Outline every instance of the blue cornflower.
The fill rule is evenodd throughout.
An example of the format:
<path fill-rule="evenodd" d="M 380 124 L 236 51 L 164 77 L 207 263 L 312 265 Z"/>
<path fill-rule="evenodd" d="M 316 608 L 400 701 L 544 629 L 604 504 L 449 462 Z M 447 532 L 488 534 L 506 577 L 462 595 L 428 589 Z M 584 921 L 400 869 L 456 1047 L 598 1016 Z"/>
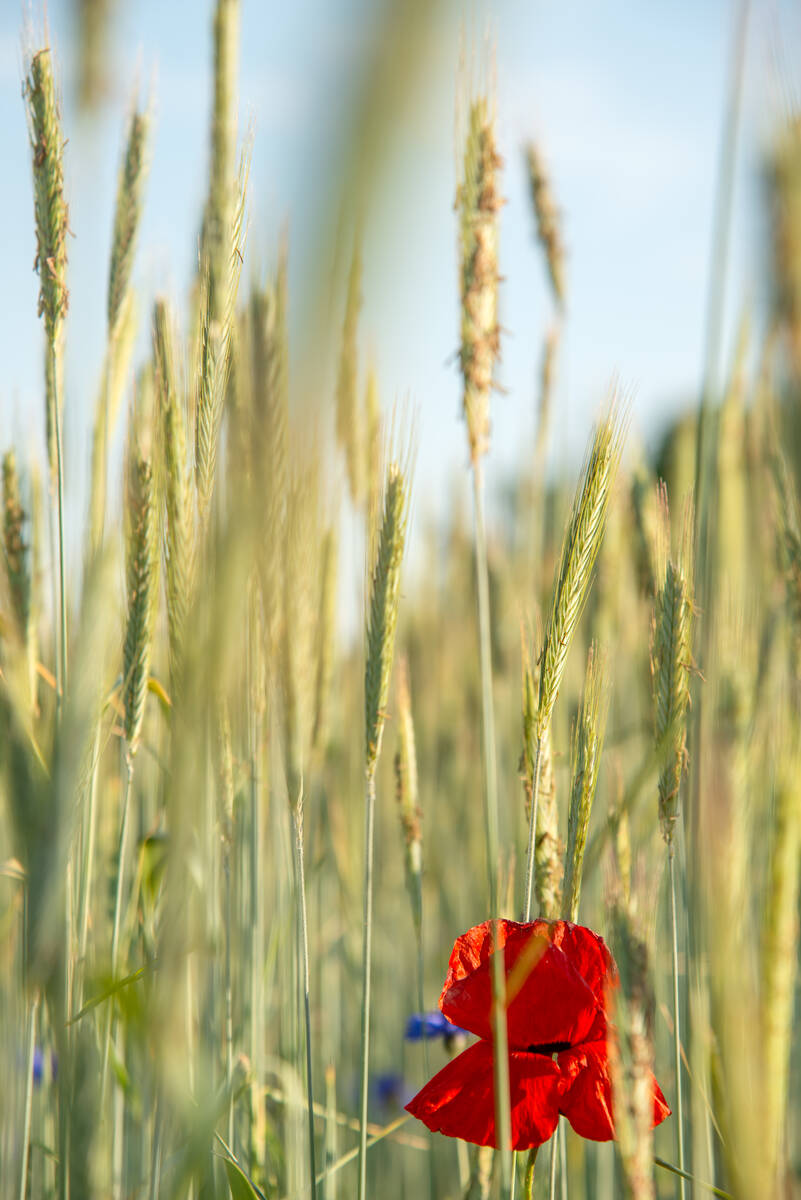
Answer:
<path fill-rule="evenodd" d="M 455 1025 L 450 1021 L 439 1011 L 412 1014 L 408 1019 L 404 1036 L 406 1040 L 418 1040 L 442 1037 L 447 1041 L 459 1035 L 468 1036 L 468 1031 Z"/>
<path fill-rule="evenodd" d="M 374 1077 L 372 1082 L 374 1099 L 383 1108 L 401 1108 L 409 1097 L 410 1089 L 400 1074 L 393 1072 L 385 1072 Z"/>

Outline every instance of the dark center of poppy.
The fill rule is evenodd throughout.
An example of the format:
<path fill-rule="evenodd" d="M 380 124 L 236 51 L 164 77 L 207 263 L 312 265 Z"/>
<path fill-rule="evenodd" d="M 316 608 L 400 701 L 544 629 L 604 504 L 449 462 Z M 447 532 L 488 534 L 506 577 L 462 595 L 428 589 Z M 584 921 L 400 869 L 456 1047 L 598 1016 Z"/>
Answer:
<path fill-rule="evenodd" d="M 531 1045 L 526 1048 L 528 1052 L 543 1055 L 549 1057 L 571 1048 L 571 1043 L 562 1041 L 549 1043 Z"/>

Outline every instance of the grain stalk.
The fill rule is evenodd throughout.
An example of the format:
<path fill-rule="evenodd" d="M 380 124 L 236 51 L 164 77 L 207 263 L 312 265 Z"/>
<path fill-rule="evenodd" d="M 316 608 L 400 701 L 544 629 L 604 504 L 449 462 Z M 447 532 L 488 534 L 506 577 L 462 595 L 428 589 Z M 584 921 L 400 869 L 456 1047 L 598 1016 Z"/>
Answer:
<path fill-rule="evenodd" d="M 320 557 L 318 616 L 314 702 L 314 716 L 311 743 L 312 750 L 320 754 L 324 751 L 328 728 L 328 708 L 333 669 L 337 612 L 337 586 L 338 542 L 335 528 L 331 526 L 323 535 Z"/>
<path fill-rule="evenodd" d="M 172 319 L 164 300 L 157 300 L 154 308 L 153 329 L 153 346 L 160 448 L 163 459 L 161 466 L 164 497 L 164 530 L 162 535 L 166 584 L 171 688 L 174 702 L 179 698 L 185 666 L 187 626 L 195 595 L 195 506 L 187 455 L 186 420 L 183 397 L 178 387 Z"/>
<path fill-rule="evenodd" d="M 214 89 L 211 125 L 209 187 L 205 210 L 201 240 L 201 265 L 208 273 L 208 285 L 212 300 L 212 317 L 216 322 L 222 319 L 229 267 L 229 234 L 237 204 L 234 191 L 237 127 L 237 86 L 240 20 L 240 0 L 217 0 L 213 17 Z"/>
<path fill-rule="evenodd" d="M 48 430 L 53 430 L 54 456 L 50 456 L 51 490 L 54 507 L 53 520 L 58 532 L 57 713 L 60 717 L 67 684 L 67 628 L 64 533 L 64 492 L 61 435 L 61 409 L 59 393 L 59 346 L 62 327 L 68 304 L 68 294 L 66 284 L 68 211 L 64 196 L 63 157 L 63 139 L 50 47 L 45 47 L 31 56 L 24 88 L 33 161 L 34 202 L 37 245 L 36 265 L 40 279 L 38 314 L 44 317 L 47 348 L 46 369 L 48 403 L 46 413 Z"/>
<path fill-rule="evenodd" d="M 565 301 L 565 251 L 560 225 L 560 214 L 555 202 L 548 173 L 540 150 L 533 141 L 526 145 L 526 156 L 532 205 L 535 217 L 538 237 L 545 255 L 549 278 L 555 304 L 561 311 Z"/>
<path fill-rule="evenodd" d="M 411 707 L 408 661 L 404 654 L 398 664 L 397 680 L 398 742 L 394 763 L 398 809 L 404 841 L 404 867 L 407 892 L 409 897 L 417 947 L 418 971 L 418 1011 L 425 1012 L 424 999 L 423 957 L 422 847 L 421 812 L 419 805 L 418 774 L 414 726 Z M 428 1039 L 423 1021 L 423 1041 L 424 1067 L 427 1078 L 430 1073 L 429 1064 Z"/>
<path fill-rule="evenodd" d="M 135 307 L 130 285 L 149 162 L 150 113 L 133 105 L 128 123 L 124 152 L 119 175 L 114 218 L 107 295 L 107 338 L 104 383 L 96 412 L 92 451 L 92 483 L 90 508 L 91 544 L 96 551 L 102 541 L 106 504 L 108 444 L 132 350 L 135 333 Z"/>
<path fill-rule="evenodd" d="M 2 458 L 2 541 L 11 610 L 17 639 L 25 657 L 28 708 L 33 715 L 36 711 L 36 629 L 33 611 L 33 583 L 31 546 L 26 540 L 25 527 L 29 518 L 23 506 L 14 452 L 10 450 Z"/>
<path fill-rule="evenodd" d="M 539 847 L 541 864 L 538 873 L 549 873 L 550 861 L 554 862 L 554 871 L 558 870 L 558 834 L 552 796 L 545 833 L 553 845 L 538 837 L 542 760 L 549 746 L 551 716 L 563 675 L 567 657 L 588 593 L 593 569 L 603 537 L 611 491 L 620 457 L 624 429 L 617 402 L 613 397 L 606 417 L 597 428 L 574 501 L 565 537 L 539 664 L 539 692 L 536 716 L 524 709 L 524 730 L 527 736 L 525 758 L 531 765 L 529 834 L 524 895 L 524 921 L 531 921 L 533 886 Z M 552 1138 L 549 1194 L 552 1200 L 555 1195 L 559 1129 L 558 1125 Z M 549 916 L 557 917 L 559 904 L 555 889 L 551 888 L 548 897 Z M 529 680 L 528 690 L 533 702 L 533 688 Z"/>
<path fill-rule="evenodd" d="M 584 859 L 591 813 L 597 784 L 608 708 L 608 679 L 605 659 L 599 655 L 595 646 L 591 646 L 588 656 L 583 696 L 574 734 L 571 793 L 569 810 L 563 914 L 566 919 L 575 923 L 578 919 Z"/>
<path fill-rule="evenodd" d="M 126 515 L 128 522 L 126 562 L 127 615 L 123 659 L 124 758 L 124 779 L 111 944 L 111 974 L 114 979 L 117 971 L 130 817 L 130 809 L 135 757 L 140 741 L 146 701 L 158 592 L 157 523 L 152 464 L 136 444 L 136 435 L 132 430 L 127 475 Z M 113 1006 L 110 1004 L 103 1047 L 103 1061 L 101 1077 L 101 1105 L 105 1095 L 109 1051 L 114 1029 Z"/>
<path fill-rule="evenodd" d="M 365 835 L 363 955 L 361 1038 L 361 1077 L 358 1198 L 367 1200 L 367 1136 L 372 948 L 374 830 L 376 790 L 376 770 L 381 748 L 389 693 L 400 593 L 401 568 L 404 548 L 408 507 L 407 473 L 394 461 L 388 468 L 384 492 L 383 515 L 377 538 L 369 580 L 369 595 L 366 621 L 365 696 Z"/>
<path fill-rule="evenodd" d="M 358 240 L 354 244 L 349 274 L 336 388 L 336 434 L 345 456 L 350 494 L 354 506 L 361 504 L 365 496 L 366 444 L 364 418 L 358 400 L 358 356 L 357 343 L 358 319 L 361 303 L 362 264 L 360 246 Z"/>
<path fill-rule="evenodd" d="M 304 862 L 304 782 L 312 745 L 315 689 L 314 617 L 318 591 L 317 551 L 319 543 L 315 462 L 299 472 L 291 482 L 285 531 L 283 618 L 281 677 L 283 693 L 283 734 L 286 778 L 293 828 L 293 860 L 298 901 L 301 984 L 303 991 L 306 1052 L 306 1081 L 309 1147 L 309 1184 L 313 1200 L 316 1188 L 310 997 L 310 972 Z"/>
<path fill-rule="evenodd" d="M 489 587 L 484 509 L 482 459 L 489 447 L 490 401 L 500 343 L 500 332 L 497 315 L 498 267 L 498 212 L 502 203 L 497 187 L 497 175 L 502 163 L 496 147 L 494 119 L 485 96 L 471 102 L 464 151 L 462 176 L 458 191 L 461 320 L 460 361 L 463 379 L 463 406 L 472 470 L 476 575 L 478 608 L 489 891 L 489 907 L 493 920 L 497 920 L 499 835 L 496 751 L 490 633 Z M 493 954 L 493 1026 L 495 1102 L 497 1139 L 501 1149 L 501 1190 L 503 1198 L 512 1195 L 514 1169 L 511 1153 L 511 1128 L 503 955 Z"/>
<path fill-rule="evenodd" d="M 223 268 L 219 268 L 212 253 L 203 265 L 201 293 L 200 371 L 197 383 L 195 444 L 195 467 L 198 509 L 202 532 L 207 533 L 211 516 L 211 508 L 216 479 L 216 466 L 221 426 L 228 383 L 236 303 L 242 266 L 245 229 L 245 210 L 250 159 L 249 147 L 245 148 L 242 157 L 230 220 L 225 227 Z M 227 0 L 220 0 L 222 8 L 230 5 Z"/>
<path fill-rule="evenodd" d="M 567 657 L 589 590 L 593 569 L 604 534 L 607 510 L 622 447 L 624 425 L 617 403 L 613 398 L 609 411 L 596 430 L 574 500 L 563 543 L 560 562 L 539 665 L 540 677 L 536 715 L 530 723 L 530 738 L 534 744 L 533 753 L 529 748 L 529 756 L 532 762 L 531 807 L 524 899 L 524 921 L 531 919 L 541 764 L 544 741 L 549 732 L 552 712 L 564 672 Z"/>
<path fill-rule="evenodd" d="M 681 1038 L 678 960 L 678 925 L 674 833 L 674 826 L 679 814 L 679 792 L 686 762 L 686 719 L 689 702 L 692 661 L 691 637 L 692 621 L 692 586 L 690 572 L 692 509 L 688 506 L 685 515 L 682 540 L 677 559 L 669 558 L 670 528 L 666 489 L 663 483 L 659 490 L 659 536 L 657 542 L 657 577 L 659 588 L 655 603 L 652 640 L 652 674 L 655 712 L 655 740 L 657 745 L 670 736 L 668 751 L 658 781 L 659 821 L 668 856 L 671 921 L 673 986 L 674 1055 L 676 1078 L 677 1149 L 679 1170 L 684 1171 L 683 1093 L 681 1071 Z M 679 1186 L 682 1197 L 685 1191 L 682 1179 Z"/>
<path fill-rule="evenodd" d="M 633 1200 L 653 1200 L 655 1193 L 653 1174 L 653 1026 L 654 1002 L 648 950 L 631 907 L 618 899 L 612 905 L 613 945 L 620 975 L 620 985 L 610 997 L 616 1011 L 615 1027 L 608 1043 L 614 1102 L 616 1134 L 619 1144 L 627 1195 Z"/>

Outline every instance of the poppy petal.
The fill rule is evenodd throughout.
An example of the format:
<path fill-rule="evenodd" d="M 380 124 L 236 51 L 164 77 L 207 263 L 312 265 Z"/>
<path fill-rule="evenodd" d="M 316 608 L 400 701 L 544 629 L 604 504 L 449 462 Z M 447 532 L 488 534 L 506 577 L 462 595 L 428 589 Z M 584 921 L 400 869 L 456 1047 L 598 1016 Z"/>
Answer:
<path fill-rule="evenodd" d="M 471 928 L 457 939 L 450 956 L 443 994 L 456 982 L 470 974 L 487 961 L 494 948 L 504 946 L 509 938 L 521 933 L 535 933 L 548 936 L 549 922 L 537 921 L 528 924 L 500 918 L 496 923 L 496 943 L 493 942 L 493 922 L 487 921 Z"/>
<path fill-rule="evenodd" d="M 551 922 L 550 937 L 554 945 L 562 949 L 574 967 L 591 989 L 601 1005 L 605 1007 L 605 989 L 617 982 L 617 970 L 611 954 L 603 939 L 588 928 L 565 921 Z"/>
<path fill-rule="evenodd" d="M 453 1059 L 406 1105 L 406 1109 L 433 1131 L 482 1145 L 496 1146 L 492 1043 L 481 1040 Z M 512 1052 L 509 1057 L 512 1141 L 514 1150 L 523 1150 L 542 1144 L 550 1138 L 557 1124 L 559 1099 L 562 1083 L 558 1066 L 544 1055 Z"/>
<path fill-rule="evenodd" d="M 656 1079 L 652 1076 L 654 1095 L 654 1111 L 653 1126 L 655 1127 L 665 1120 L 668 1116 L 672 1115 L 672 1111 L 668 1105 L 660 1087 Z"/>
<path fill-rule="evenodd" d="M 551 944 L 547 936 L 550 927 L 544 921 L 525 924 L 499 921 L 499 940 L 503 948 L 505 975 L 507 982 L 507 1018 L 509 1045 L 514 1049 L 524 1051 L 538 1045 L 581 1042 L 587 1037 L 599 1011 L 594 993 L 575 968 L 564 951 Z M 440 1009 L 451 1021 L 486 1039 L 491 1039 L 492 983 L 493 957 L 488 925 L 470 931 L 454 947 L 445 988 L 440 998 Z M 468 966 L 476 956 L 479 963 L 469 971 Z"/>
<path fill-rule="evenodd" d="M 559 1054 L 557 1061 L 568 1088 L 560 1101 L 560 1110 L 580 1136 L 598 1141 L 606 1141 L 614 1138 L 614 1126 L 612 1112 L 612 1089 L 606 1041 L 595 1041 L 580 1045 Z"/>
<path fill-rule="evenodd" d="M 612 1087 L 606 1042 L 602 1040 L 587 1043 L 559 1054 L 557 1061 L 568 1087 L 560 1103 L 560 1112 L 567 1117 L 576 1132 L 584 1137 L 600 1141 L 609 1140 L 614 1137 L 614 1125 L 612 1105 Z M 653 1127 L 672 1114 L 656 1079 L 652 1076 L 654 1100 Z"/>

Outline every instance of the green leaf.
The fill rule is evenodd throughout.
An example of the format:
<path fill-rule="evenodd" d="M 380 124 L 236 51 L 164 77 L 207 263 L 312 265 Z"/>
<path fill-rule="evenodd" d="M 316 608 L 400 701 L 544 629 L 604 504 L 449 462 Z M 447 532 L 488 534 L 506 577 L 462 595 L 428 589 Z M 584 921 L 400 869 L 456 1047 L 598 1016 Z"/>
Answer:
<path fill-rule="evenodd" d="M 227 1175 L 232 1200 L 259 1200 L 259 1194 L 254 1188 L 240 1167 L 229 1158 L 225 1158 L 224 1163 Z"/>

